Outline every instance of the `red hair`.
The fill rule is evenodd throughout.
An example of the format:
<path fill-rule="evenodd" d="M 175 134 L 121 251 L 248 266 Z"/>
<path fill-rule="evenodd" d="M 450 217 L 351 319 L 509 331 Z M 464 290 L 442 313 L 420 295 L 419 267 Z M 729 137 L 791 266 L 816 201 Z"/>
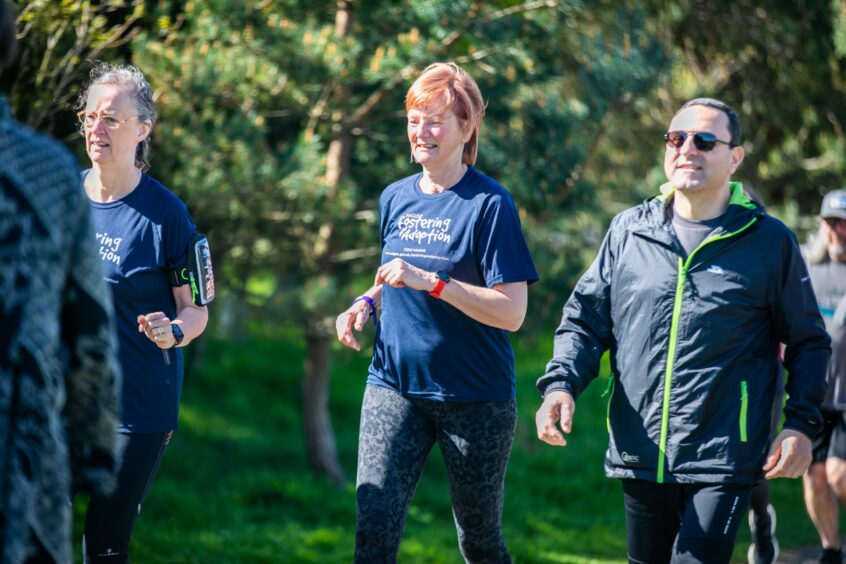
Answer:
<path fill-rule="evenodd" d="M 472 132 L 470 139 L 464 144 L 462 163 L 474 166 L 477 157 L 479 133 L 485 109 L 485 105 L 477 83 L 463 69 L 453 62 L 437 62 L 428 66 L 415 81 L 409 89 L 405 97 L 406 110 L 421 109 L 436 103 L 453 112 Z"/>

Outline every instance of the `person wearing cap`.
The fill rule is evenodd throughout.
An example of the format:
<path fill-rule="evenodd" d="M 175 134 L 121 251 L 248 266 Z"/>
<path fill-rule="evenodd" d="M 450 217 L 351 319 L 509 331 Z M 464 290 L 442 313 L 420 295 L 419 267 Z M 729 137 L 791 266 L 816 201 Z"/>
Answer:
<path fill-rule="evenodd" d="M 605 460 L 605 475 L 622 481 L 629 563 L 729 562 L 753 486 L 762 479 L 801 477 L 810 464 L 812 439 L 822 425 L 819 407 L 825 394 L 825 374 L 831 347 L 794 233 L 744 194 L 742 183 L 730 180 L 744 158 L 738 114 L 728 105 L 712 98 L 698 98 L 685 103 L 672 119 L 665 137 L 664 170 L 668 179 L 658 195 L 614 217 L 594 262 L 579 280 L 563 309 L 562 321 L 555 333 L 553 356 L 536 386 L 544 398 L 535 419 L 539 439 L 555 446 L 566 446 L 572 429 L 576 400 L 598 373 L 603 352 L 610 351 L 611 376 L 607 388 L 609 444 Z M 771 413 L 781 367 L 777 354 L 780 341 L 788 344 L 783 362 L 788 372 L 784 428 L 773 440 L 770 435 Z"/>
<path fill-rule="evenodd" d="M 826 193 L 821 207 L 819 229 L 806 248 L 806 257 L 810 277 L 826 327 L 832 340 L 833 357 L 827 373 L 828 391 L 822 406 L 824 423 L 823 430 L 813 443 L 813 462 L 803 480 L 805 502 L 808 513 L 820 536 L 822 547 L 820 562 L 842 562 L 838 526 L 839 505 L 846 505 L 846 368 L 843 361 L 844 338 L 843 319 L 838 320 L 837 309 L 843 310 L 846 297 L 846 190 L 841 189 Z"/>

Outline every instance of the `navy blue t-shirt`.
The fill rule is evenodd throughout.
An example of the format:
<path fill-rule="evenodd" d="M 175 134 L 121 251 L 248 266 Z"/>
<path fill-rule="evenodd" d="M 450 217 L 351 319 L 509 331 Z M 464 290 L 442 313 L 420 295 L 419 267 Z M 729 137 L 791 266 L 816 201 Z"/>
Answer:
<path fill-rule="evenodd" d="M 117 201 L 105 203 L 91 202 L 96 238 L 106 281 L 112 292 L 118 332 L 119 357 L 123 373 L 121 432 L 161 432 L 176 429 L 183 376 L 183 362 L 181 348 L 169 350 L 171 365 L 165 364 L 162 351 L 143 334 L 138 331 L 137 315 L 161 311 L 171 319 L 176 318 L 176 306 L 168 276 L 168 270 L 182 264 L 186 257 L 188 242 L 196 229 L 184 203 L 155 179 L 143 174 L 139 185 L 125 197 Z"/>
<path fill-rule="evenodd" d="M 471 167 L 457 185 L 439 194 L 424 194 L 419 187 L 420 174 L 403 179 L 387 187 L 380 198 L 382 264 L 398 257 L 429 272 L 446 271 L 454 280 L 489 288 L 498 284 L 537 280 L 538 276 L 523 236 L 518 215 L 510 194 L 495 181 Z M 459 402 L 507 400 L 515 396 L 514 357 L 507 331 L 477 322 L 444 301 L 412 288 L 392 288 L 386 285 L 382 294 L 382 312 L 367 383 L 390 388 L 410 397 Z"/>

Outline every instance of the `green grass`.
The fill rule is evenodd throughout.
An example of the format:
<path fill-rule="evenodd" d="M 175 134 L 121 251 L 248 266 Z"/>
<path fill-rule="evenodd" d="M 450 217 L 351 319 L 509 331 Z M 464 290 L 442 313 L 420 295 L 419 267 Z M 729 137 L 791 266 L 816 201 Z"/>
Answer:
<path fill-rule="evenodd" d="M 276 336 L 237 344 L 209 340 L 203 366 L 190 371 L 186 378 L 179 426 L 136 526 L 131 550 L 135 562 L 351 562 L 354 543 L 354 482 L 359 410 L 369 358 L 365 353 L 337 349 L 333 358 L 331 409 L 340 458 L 351 482 L 340 489 L 309 473 L 303 449 L 298 402 L 304 344 L 295 336 Z M 545 563 L 625 562 L 625 534 L 620 483 L 603 477 L 603 461 L 607 440 L 602 382 L 595 382 L 579 400 L 569 445 L 562 449 L 547 446 L 536 440 L 533 419 L 539 400 L 533 386 L 552 350 L 547 343 L 531 350 L 518 350 L 518 427 L 507 479 L 503 533 L 516 562 Z M 399 562 L 452 563 L 462 561 L 457 548 L 444 467 L 437 448 L 427 465 L 410 510 Z M 803 509 L 800 482 L 779 480 L 774 489 L 779 521 L 778 537 L 784 549 L 817 541 L 814 531 Z M 80 539 L 84 500 L 75 503 L 76 543 Z M 735 555 L 742 560 L 748 541 L 748 529 L 743 526 Z"/>

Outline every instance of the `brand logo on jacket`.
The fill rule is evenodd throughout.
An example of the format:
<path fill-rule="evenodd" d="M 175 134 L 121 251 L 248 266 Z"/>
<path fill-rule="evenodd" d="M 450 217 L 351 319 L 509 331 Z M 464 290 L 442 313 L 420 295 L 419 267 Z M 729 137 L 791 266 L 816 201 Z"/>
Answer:
<path fill-rule="evenodd" d="M 716 265 L 710 265 L 707 269 L 707 271 L 712 273 L 714 274 L 721 275 L 725 274 L 725 272 L 720 266 Z"/>
<path fill-rule="evenodd" d="M 621 455 L 622 460 L 627 463 L 638 463 L 641 461 L 640 460 L 639 456 L 633 455 L 628 454 L 627 452 L 622 452 Z"/>

